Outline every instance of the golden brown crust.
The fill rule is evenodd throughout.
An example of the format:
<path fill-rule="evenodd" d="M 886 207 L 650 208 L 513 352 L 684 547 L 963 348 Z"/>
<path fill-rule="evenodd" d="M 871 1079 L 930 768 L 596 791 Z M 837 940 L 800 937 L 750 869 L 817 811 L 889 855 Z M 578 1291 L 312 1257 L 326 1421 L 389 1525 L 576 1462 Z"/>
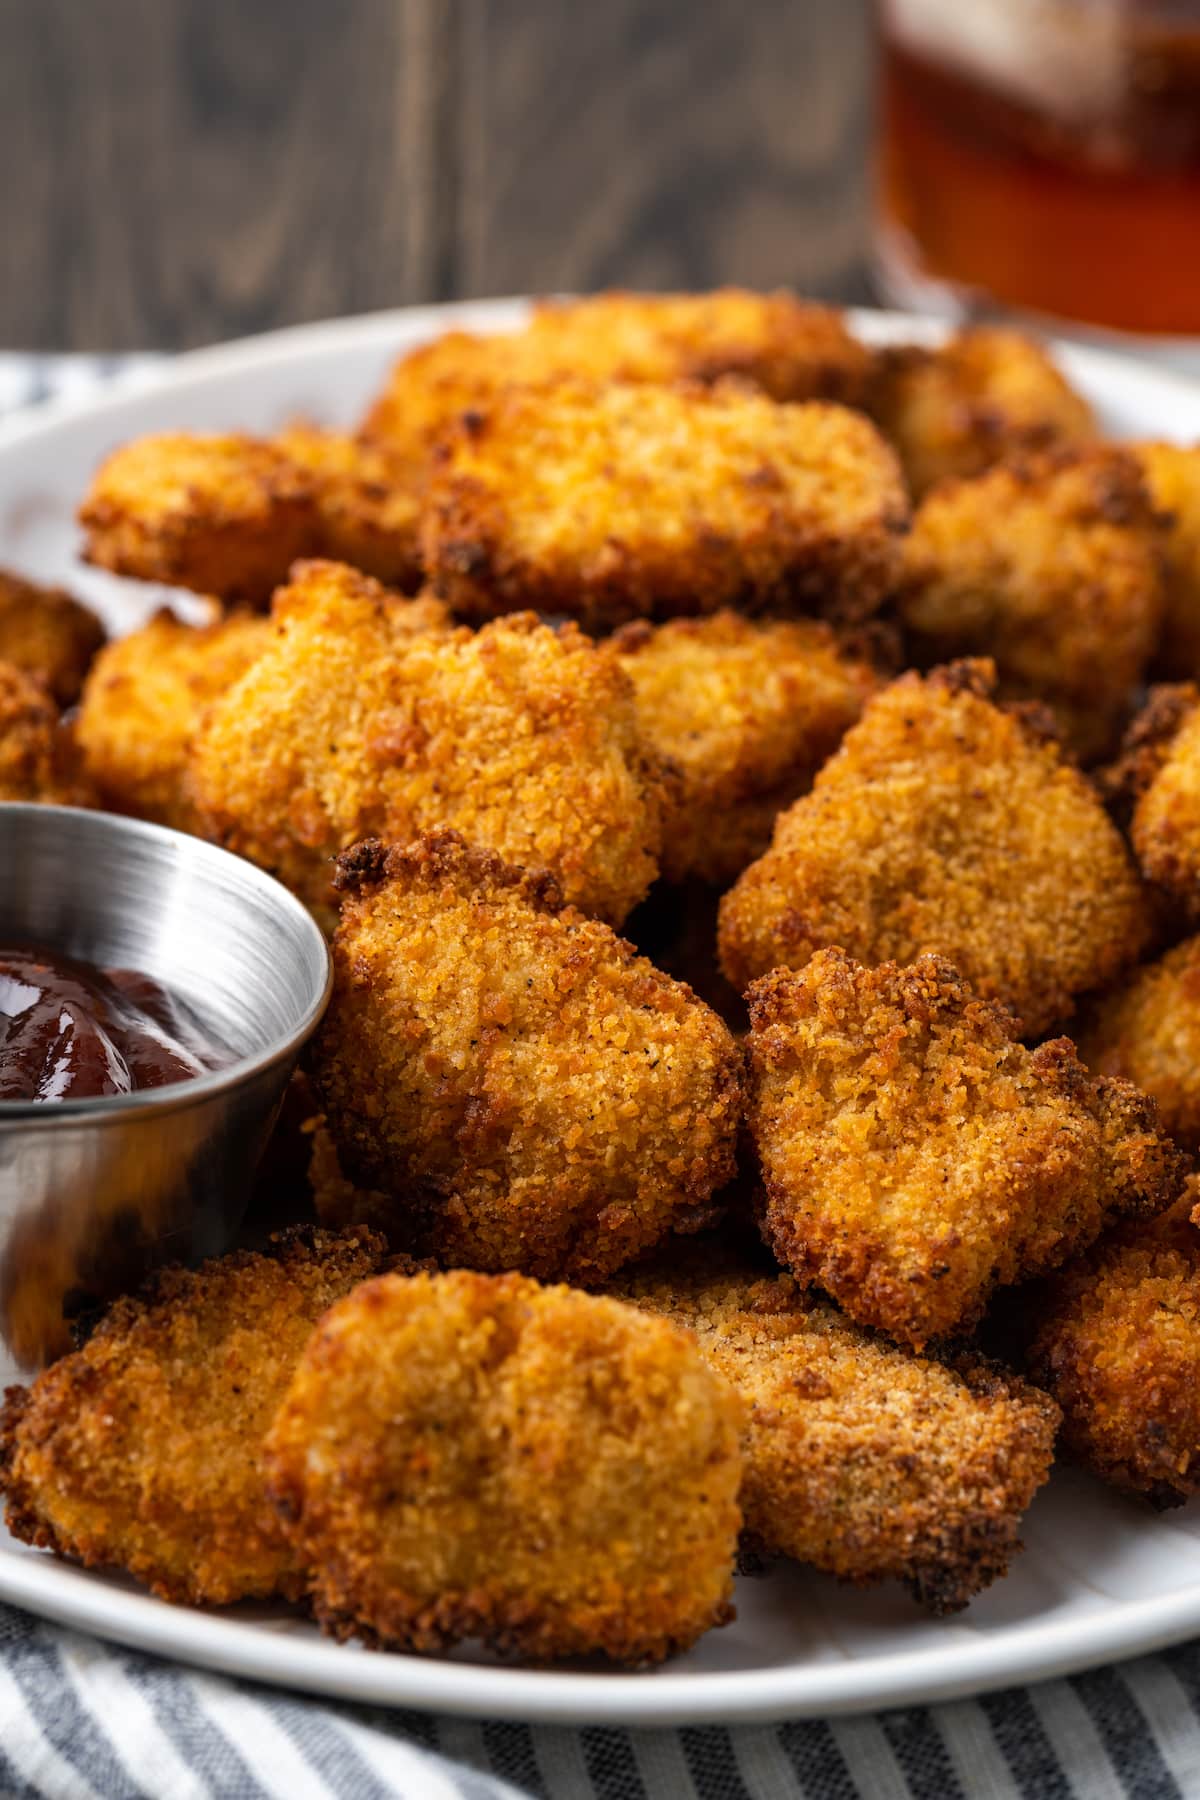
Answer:
<path fill-rule="evenodd" d="M 1153 690 L 1148 706 L 1127 735 L 1123 755 L 1115 768 L 1106 773 L 1105 786 L 1118 816 L 1128 815 L 1130 840 L 1144 876 L 1159 887 L 1191 923 L 1200 918 L 1200 709 L 1196 686 L 1190 683 Z"/>
<path fill-rule="evenodd" d="M 417 538 L 422 481 L 405 461 L 382 446 L 367 444 L 352 437 L 297 422 L 271 441 L 311 480 L 316 518 L 313 554 L 350 565 L 404 592 L 420 586 L 421 574 Z M 279 570 L 279 581 L 285 578 L 286 564 Z"/>
<path fill-rule="evenodd" d="M 678 885 L 657 882 L 645 902 L 628 919 L 623 929 L 638 951 L 662 971 L 687 985 L 728 1024 L 737 1038 L 744 1034 L 748 1021 L 743 996 L 722 975 L 717 954 L 717 915 L 720 898 L 719 890 L 694 880 Z"/>
<path fill-rule="evenodd" d="M 725 886 L 769 844 L 775 816 L 810 786 L 814 775 L 879 683 L 870 665 L 842 652 L 829 627 L 814 621 L 752 621 L 725 610 L 704 620 L 675 620 L 657 628 L 641 621 L 625 626 L 612 641 L 635 687 L 640 728 L 656 753 L 677 772 L 664 822 L 662 873 L 671 882 L 693 878 Z"/>
<path fill-rule="evenodd" d="M 189 831 L 196 829 L 194 809 L 184 786 L 190 746 L 210 706 L 233 685 L 272 641 L 274 628 L 262 615 L 235 612 L 204 627 L 189 626 L 164 608 L 143 627 L 107 645 L 97 659 L 86 684 L 75 729 L 89 776 L 95 783 L 105 806 Z"/>
<path fill-rule="evenodd" d="M 596 1653 L 627 1665 L 660 1661 L 731 1616 L 732 1564 L 739 1522 L 739 1407 L 731 1389 L 704 1364 L 689 1334 L 617 1302 L 508 1275 L 492 1277 L 461 1271 L 444 1276 L 381 1277 L 334 1306 L 314 1332 L 267 1442 L 271 1490 L 292 1539 L 311 1567 L 316 1616 L 330 1635 L 420 1651 L 440 1651 L 474 1637 L 500 1653 L 543 1660 Z"/>
<path fill-rule="evenodd" d="M 947 477 L 977 475 L 1007 457 L 1063 446 L 1079 446 L 1094 442 L 1099 433 L 1089 405 L 1071 387 L 1039 342 L 1012 330 L 984 326 L 965 329 L 936 350 L 906 345 L 882 351 L 878 357 L 867 408 L 898 451 L 913 496 L 919 500 L 935 483 Z"/>
<path fill-rule="evenodd" d="M 781 402 L 820 399 L 859 404 L 870 376 L 870 355 L 847 329 L 842 314 L 800 300 L 785 291 L 763 294 L 727 287 L 712 293 L 641 295 L 614 291 L 575 301 L 541 303 L 524 329 L 487 338 L 453 331 L 400 357 L 364 422 L 364 433 L 421 467 L 446 426 L 467 409 L 487 405 L 508 385 L 550 386 L 564 377 L 668 385 L 684 379 L 710 383 L 728 374 L 743 378 Z"/>
<path fill-rule="evenodd" d="M 992 665 L 981 661 L 957 664 L 924 678 L 910 672 L 870 701 L 805 796 L 779 817 L 771 849 L 747 869 L 721 904 L 720 947 L 724 971 L 738 988 L 776 965 L 799 967 L 822 945 L 838 944 L 863 963 L 910 962 L 925 949 L 947 956 L 982 995 L 1011 1004 L 1030 1035 L 1039 1035 L 1069 1013 L 1074 995 L 1110 981 L 1135 958 L 1149 931 L 1146 901 L 1124 846 L 1093 789 L 1025 710 L 1007 711 L 988 703 L 994 684 Z"/>
<path fill-rule="evenodd" d="M 688 1229 L 734 1172 L 733 1146 L 741 1111 L 740 1056 L 725 1026 L 684 987 L 654 969 L 606 926 L 560 904 L 553 882 L 505 866 L 446 831 L 401 848 L 366 847 L 344 858 L 342 922 L 334 941 L 335 994 L 317 1041 L 313 1069 L 345 1174 L 361 1187 L 393 1196 L 391 1235 L 443 1262 L 493 1270 L 516 1267 L 544 1278 L 598 1280 L 675 1229 Z"/>
<path fill-rule="evenodd" d="M 65 805 L 88 805 L 93 798 L 89 787 L 79 771 L 70 732 L 60 724 L 59 713 L 47 689 L 33 676 L 12 664 L 0 660 L 0 801 L 31 802 Z"/>
<path fill-rule="evenodd" d="M 1200 678 L 1200 446 L 1183 446 L 1162 442 L 1144 442 L 1128 446 L 1140 462 L 1153 502 L 1166 522 L 1165 552 L 1166 604 L 1164 624 L 1154 670 L 1165 679 L 1176 681 Z"/>
<path fill-rule="evenodd" d="M 711 613 L 725 606 L 862 619 L 875 612 L 896 579 L 908 508 L 895 459 L 864 416 L 825 403 L 783 407 L 732 380 L 712 387 L 591 386 L 567 379 L 548 389 L 513 389 L 463 419 L 446 438 L 427 492 L 421 538 L 427 574 L 437 593 L 463 615 L 485 619 L 527 605 L 603 627 L 643 616 Z"/>
<path fill-rule="evenodd" d="M 1158 1129 L 1154 1104 L 1126 1083 L 1090 1077 L 1065 1038 L 1029 1051 L 1015 1041 L 1015 1022 L 1005 1009 L 978 997 L 946 960 L 926 955 L 904 969 L 890 962 L 868 971 L 838 949 L 825 949 L 799 973 L 778 969 L 754 983 L 747 996 L 750 1010 L 748 1118 L 766 1185 L 761 1227 L 776 1256 L 803 1280 L 821 1285 L 856 1319 L 917 1347 L 975 1324 L 993 1289 L 1057 1266 L 1121 1214 L 1153 1215 L 1171 1203 L 1187 1165 Z"/>
<path fill-rule="evenodd" d="M 78 515 L 85 532 L 85 559 L 121 574 L 166 583 L 250 604 L 263 604 L 294 558 L 313 552 L 317 542 L 312 480 L 280 449 L 267 441 L 237 434 L 211 435 L 172 433 L 139 438 L 114 451 L 97 471 Z"/>
<path fill-rule="evenodd" d="M 742 1505 L 747 1533 L 770 1552 L 786 1554 L 856 1583 L 898 1578 L 934 1613 L 954 1612 L 1005 1572 L 1019 1545 L 1020 1518 L 1049 1471 L 1059 1411 L 1044 1394 L 975 1355 L 961 1355 L 948 1363 L 913 1354 L 856 1325 L 828 1304 L 802 1292 L 790 1275 L 762 1276 L 719 1245 L 701 1241 L 665 1253 L 619 1279 L 617 1294 L 693 1330 L 706 1360 L 738 1390 L 744 1404 Z"/>
<path fill-rule="evenodd" d="M 29 1389 L 10 1388 L 0 1424 L 0 1483 L 13 1536 L 91 1566 L 116 1565 L 166 1599 L 218 1605 L 253 1595 L 298 1598 L 305 1587 L 302 1562 L 287 1544 L 265 1493 L 260 1446 L 314 1324 L 329 1305 L 382 1266 L 383 1240 L 362 1229 L 341 1234 L 298 1230 L 274 1239 L 265 1255 L 238 1251 L 192 1272 L 175 1268 L 160 1273 L 139 1297 L 118 1300 L 82 1348 L 51 1366 Z"/>
<path fill-rule="evenodd" d="M 105 630 L 96 616 L 64 590 L 40 585 L 8 571 L 0 570 L 0 659 L 40 679 L 61 709 L 76 702 L 90 663 L 105 639 Z"/>
<path fill-rule="evenodd" d="M 917 511 L 907 545 L 899 608 L 915 658 L 926 665 L 962 655 L 985 654 L 995 657 L 1001 698 L 1039 699 L 1054 707 L 1067 742 L 1085 761 L 1110 752 L 1155 646 L 1164 605 L 1161 559 L 1161 521 L 1152 508 L 1134 456 L 1107 446 L 1010 462 L 972 479 L 943 481 L 929 493 Z"/>
<path fill-rule="evenodd" d="M 1105 1480 L 1163 1507 L 1182 1503 L 1200 1490 L 1200 1233 L 1188 1216 L 1196 1197 L 1194 1180 L 1174 1208 L 1150 1224 L 1119 1228 L 1026 1299 L 1026 1319 L 1031 1329 L 1030 1370 L 1062 1406 L 1064 1446 Z"/>
<path fill-rule="evenodd" d="M 1123 737 L 1119 757 L 1108 767 L 1095 773 L 1096 784 L 1113 814 L 1125 828 L 1130 824 L 1134 811 L 1168 758 L 1173 742 L 1187 719 L 1200 702 L 1200 689 L 1191 683 L 1152 686 L 1143 706 L 1131 722 Z"/>
<path fill-rule="evenodd" d="M 1077 1035 L 1079 1055 L 1097 1073 L 1124 1078 L 1145 1091 L 1156 1101 L 1163 1127 L 1190 1151 L 1200 1150 L 1200 938 L 1192 937 L 1132 973 L 1122 984 L 1097 997 L 1084 1013 Z"/>
<path fill-rule="evenodd" d="M 300 564 L 273 606 L 274 642 L 247 673 L 212 709 L 191 755 L 190 786 L 207 834 L 276 874 L 312 904 L 328 900 L 332 858 L 365 835 L 401 842 L 446 824 L 523 867 L 552 869 L 570 900 L 617 923 L 654 879 L 661 836 L 662 777 L 638 736 L 632 688 L 615 655 L 568 626 L 556 632 L 527 614 L 506 618 L 477 633 L 445 630 L 443 611 L 435 600 L 404 601 L 341 564 Z"/>

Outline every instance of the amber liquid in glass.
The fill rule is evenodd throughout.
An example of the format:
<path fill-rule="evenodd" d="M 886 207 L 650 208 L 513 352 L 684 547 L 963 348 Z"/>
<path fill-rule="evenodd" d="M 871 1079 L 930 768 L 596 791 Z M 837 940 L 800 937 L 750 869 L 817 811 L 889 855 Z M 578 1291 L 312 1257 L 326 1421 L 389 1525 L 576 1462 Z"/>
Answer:
<path fill-rule="evenodd" d="M 1200 337 L 1200 26 L 1175 28 L 1133 18 L 1123 39 L 1120 93 L 1103 116 L 1071 118 L 1069 109 L 1054 116 L 987 83 L 983 72 L 936 61 L 926 49 L 885 41 L 880 182 L 885 231 L 908 251 L 921 278 L 966 286 L 1008 306 L 1132 332 Z"/>

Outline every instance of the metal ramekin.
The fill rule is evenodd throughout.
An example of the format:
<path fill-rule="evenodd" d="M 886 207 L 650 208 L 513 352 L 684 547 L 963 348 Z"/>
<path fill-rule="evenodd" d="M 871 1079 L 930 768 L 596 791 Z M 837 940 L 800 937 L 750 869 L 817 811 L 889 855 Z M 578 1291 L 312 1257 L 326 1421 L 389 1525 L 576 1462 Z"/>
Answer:
<path fill-rule="evenodd" d="M 94 964 L 142 970 L 192 1007 L 217 1040 L 236 1053 L 235 1063 L 188 1082 L 128 1095 L 53 1103 L 0 1102 L 0 1376 L 34 1370 L 71 1346 L 71 1321 L 128 1287 L 156 1264 L 220 1253 L 240 1223 L 253 1175 L 299 1052 L 325 1010 L 333 978 L 324 938 L 305 908 L 286 889 L 246 861 L 182 833 L 127 818 L 71 808 L 0 803 L 0 945 L 40 944 Z"/>

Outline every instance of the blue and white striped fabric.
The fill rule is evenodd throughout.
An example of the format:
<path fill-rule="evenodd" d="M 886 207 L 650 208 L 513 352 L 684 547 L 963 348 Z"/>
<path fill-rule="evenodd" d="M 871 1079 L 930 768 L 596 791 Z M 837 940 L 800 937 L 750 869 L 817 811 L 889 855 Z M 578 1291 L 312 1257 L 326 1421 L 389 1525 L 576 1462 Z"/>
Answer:
<path fill-rule="evenodd" d="M 573 1730 L 352 1708 L 237 1682 L 107 1646 L 0 1606 L 0 1795 L 81 1800 L 405 1800 L 578 1800 L 968 1800 L 1185 1800 L 1200 1794 L 1200 1645 L 1193 1644 L 1114 1669 L 927 1710 L 911 1709 L 870 1717 L 730 1729 L 717 1725 L 670 1731 Z"/>
<path fill-rule="evenodd" d="M 1185 1800 L 1200 1796 L 1200 1641 L 1109 1670 L 930 1709 L 907 1709 L 877 1716 L 730 1729 L 719 1724 L 678 1730 L 559 1729 L 348 1707 L 234 1681 L 101 1644 L 0 1605 L 0 1800 L 324 1800 L 507 1800 L 532 1795 L 558 1800 L 953 1800 Z M 66 391 L 81 394 L 142 359 L 0 355 L 0 412 Z"/>

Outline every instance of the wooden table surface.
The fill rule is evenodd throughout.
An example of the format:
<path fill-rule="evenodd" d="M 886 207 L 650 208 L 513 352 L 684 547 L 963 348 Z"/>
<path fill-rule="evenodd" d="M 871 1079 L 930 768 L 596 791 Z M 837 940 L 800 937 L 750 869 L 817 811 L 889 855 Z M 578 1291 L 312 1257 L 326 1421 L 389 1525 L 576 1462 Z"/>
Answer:
<path fill-rule="evenodd" d="M 0 348 L 106 349 L 197 344 L 309 319 L 428 299 L 625 284 L 644 287 L 781 284 L 846 299 L 865 297 L 866 163 L 871 112 L 869 0 L 388 0 L 0 0 L 0 241 L 6 274 L 0 286 Z"/>

